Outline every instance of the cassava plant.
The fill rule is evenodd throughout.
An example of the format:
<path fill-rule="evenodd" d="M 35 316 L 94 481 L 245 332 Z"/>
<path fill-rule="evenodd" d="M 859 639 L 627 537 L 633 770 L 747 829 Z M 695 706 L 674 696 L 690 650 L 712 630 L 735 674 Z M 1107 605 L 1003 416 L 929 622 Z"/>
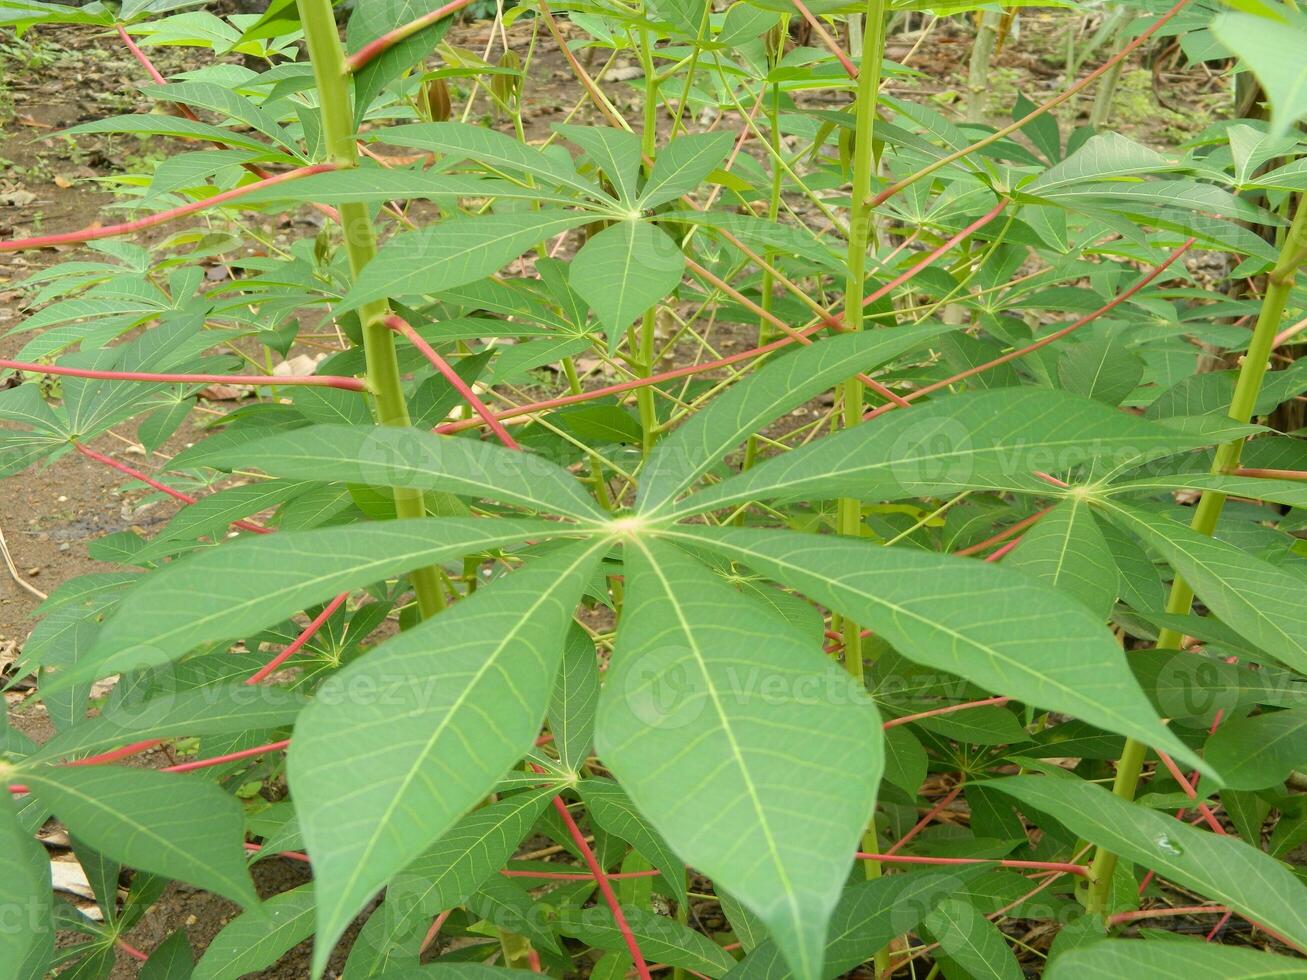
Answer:
<path fill-rule="evenodd" d="M 0 728 L 0 978 L 108 977 L 122 956 L 148 977 L 236 978 L 262 970 L 312 936 L 312 976 L 489 978 L 507 969 L 566 976 L 889 977 L 1307 976 L 1307 889 L 1291 856 L 1307 837 L 1306 445 L 1268 420 L 1307 390 L 1307 371 L 1285 353 L 1307 323 L 1298 274 L 1307 258 L 1307 94 L 1300 82 L 1307 21 L 1290 7 L 1121 4 L 1114 53 L 1041 105 L 1019 95 L 1004 126 L 984 123 L 977 78 L 961 120 L 895 87 L 916 69 L 886 59 L 886 33 L 904 11 L 952 18 L 993 48 L 1000 8 L 890 0 L 528 0 L 498 12 L 483 51 L 453 43 L 449 25 L 470 0 L 271 1 L 262 13 L 220 17 L 187 0 L 58 3 L 0 0 L 0 22 L 19 33 L 70 24 L 102 29 L 141 65 L 141 93 L 157 110 L 98 119 L 67 131 L 168 139 L 163 162 L 115 182 L 124 222 L 0 242 L 0 253 L 78 246 L 29 277 L 0 406 L 0 476 L 83 456 L 180 505 L 161 529 L 97 539 L 91 556 L 122 566 L 58 584 L 11 672 L 12 714 L 44 709 L 56 733 L 42 744 Z M 1214 72 L 1253 72 L 1270 102 L 1267 119 L 1218 122 L 1166 152 L 1058 113 L 1158 37 L 1184 32 Z M 196 960 L 184 932 L 141 950 L 131 934 L 173 879 L 243 907 Z M 33 835 L 53 817 L 65 827 L 103 913 L 95 921 L 52 894 L 48 856 Z M 251 392 L 187 446 L 173 437 L 214 383 Z M 260 897 L 250 866 L 279 859 L 309 863 L 310 883 Z M 541 128 L 535 84 L 560 68 L 574 79 L 557 123 Z M 161 45 L 189 45 L 223 55 L 170 79 L 150 56 Z M 264 217 L 313 214 L 322 231 L 287 244 L 266 234 Z M 1204 288 L 1186 262 L 1202 254 L 1246 288 Z M 161 773 L 129 762 L 160 744 L 186 755 Z M 98 437 L 127 430 L 147 454 L 129 463 Z M 275 368 L 295 348 L 325 353 L 310 375 Z M 1207 942 L 1166 927 L 1201 921 Z M 1215 351 L 1233 366 L 1199 372 Z"/>

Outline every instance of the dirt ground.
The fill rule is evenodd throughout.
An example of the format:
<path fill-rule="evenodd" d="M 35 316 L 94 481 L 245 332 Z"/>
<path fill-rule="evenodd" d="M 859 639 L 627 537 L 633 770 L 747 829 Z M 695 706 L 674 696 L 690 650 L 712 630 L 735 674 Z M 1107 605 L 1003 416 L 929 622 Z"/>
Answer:
<path fill-rule="evenodd" d="M 145 172 L 167 152 L 163 144 L 124 137 L 82 137 L 76 145 L 55 135 L 62 128 L 121 112 L 148 111 L 151 103 L 136 90 L 143 80 L 140 67 L 112 36 L 79 29 L 0 37 L 0 238 L 55 232 L 113 220 L 112 195 L 99 187 L 95 178 L 126 171 Z M 70 452 L 53 463 L 0 482 L 0 525 L 19 571 L 34 588 L 48 592 L 72 577 L 108 568 L 87 557 L 87 544 L 100 536 L 131 529 L 147 533 L 169 519 L 178 505 L 95 462 Z M 1114 124 L 1141 139 L 1166 144 L 1202 128 L 1203 121 L 1229 101 L 1219 82 L 1200 70 L 1179 69 L 1164 51 L 1126 71 Z M 1052 33 L 1066 23 L 1063 15 L 1023 14 L 1018 38 L 1010 39 L 995 60 L 990 87 L 995 106 L 1007 103 L 1018 89 L 1037 102 L 1062 87 L 1061 43 Z M 177 929 L 185 929 L 197 953 L 237 911 L 230 902 L 174 884 L 128 939 L 148 951 Z M 922 76 L 892 78 L 886 88 L 891 94 L 925 96 L 946 107 L 960 95 L 970 36 L 961 26 L 935 28 L 915 50 L 910 63 Z M 543 135 L 579 97 L 565 62 L 547 37 L 541 40 L 530 81 L 524 93 L 529 136 Z M 25 317 L 15 285 L 34 272 L 67 256 L 48 251 L 0 256 L 0 357 L 13 357 L 28 338 L 4 335 Z M 0 662 L 11 660 L 33 627 L 37 599 L 0 570 Z M 305 865 L 275 858 L 255 866 L 255 880 L 265 896 L 281 892 L 307 880 Z M 128 427 L 99 439 L 91 447 L 138 468 L 155 469 Z M 210 53 L 178 48 L 152 50 L 165 74 L 201 64 Z M 307 976 L 309 944 L 302 944 L 275 967 L 252 976 L 286 978 Z M 488 23 L 456 26 L 449 41 L 480 53 L 490 37 Z M 199 424 L 212 417 L 194 414 L 161 452 L 168 457 L 200 436 Z M 49 722 L 37 711 L 23 711 L 12 722 L 39 741 L 50 735 Z M 639 111 L 637 87 L 610 81 L 609 93 L 620 109 Z M 889 57 L 902 60 L 921 37 L 910 33 L 889 38 Z M 509 32 L 513 46 L 525 51 L 531 26 L 524 18 Z M 122 954 L 113 977 L 135 978 L 139 964 Z M 718 337 L 723 353 L 753 342 L 748 335 Z M 1169 107 L 1158 108 L 1151 95 L 1155 75 L 1168 95 Z M 303 232 L 285 223 L 268 231 L 287 240 Z M 143 754 L 136 764 L 167 765 L 163 753 Z M 630 63 L 618 62 L 618 77 L 632 78 Z"/>

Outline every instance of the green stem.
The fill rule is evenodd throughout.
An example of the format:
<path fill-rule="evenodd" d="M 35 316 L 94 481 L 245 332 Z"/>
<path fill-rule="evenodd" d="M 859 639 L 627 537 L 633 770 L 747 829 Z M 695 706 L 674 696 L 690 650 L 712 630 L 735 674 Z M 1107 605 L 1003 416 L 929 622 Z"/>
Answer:
<path fill-rule="evenodd" d="M 342 167 L 357 167 L 359 160 L 344 56 L 330 0 L 297 0 L 317 87 L 324 138 L 330 160 Z M 383 322 L 389 311 L 387 301 L 381 300 L 363 305 L 358 312 L 363 326 L 367 386 L 373 395 L 375 415 L 381 424 L 402 427 L 410 424 L 392 333 Z M 346 250 L 353 275 L 357 277 L 377 251 L 375 231 L 366 204 L 345 202 L 339 209 Z M 410 575 L 420 611 L 425 618 L 439 611 L 446 604 L 436 568 L 417 569 Z M 422 491 L 398 488 L 393 491 L 397 518 L 422 517 L 427 513 Z"/>
<path fill-rule="evenodd" d="M 1280 258 L 1268 277 L 1267 287 L 1246 356 L 1241 365 L 1228 414 L 1231 419 L 1246 424 L 1251 420 L 1295 277 L 1307 249 L 1307 197 L 1299 201 L 1293 222 L 1281 245 Z M 1100 846 L 1091 863 L 1086 904 L 1089 913 L 1108 913 L 1111 881 L 1117 856 Z M 1113 791 L 1120 798 L 1132 801 L 1139 782 L 1146 749 L 1141 743 L 1128 738 L 1117 768 Z M 1204 491 L 1193 515 L 1190 528 L 1209 537 L 1214 533 L 1227 496 L 1217 491 Z M 1244 440 L 1239 438 L 1218 446 L 1211 469 L 1212 474 L 1229 474 L 1238 468 Z M 1190 611 L 1194 597 L 1192 586 L 1176 575 L 1165 607 L 1168 614 L 1183 615 Z M 1156 646 L 1163 649 L 1178 648 L 1184 637 L 1177 631 L 1165 628 L 1159 634 Z"/>
<path fill-rule="evenodd" d="M 866 273 L 866 258 L 874 213 L 870 201 L 874 163 L 874 129 L 883 55 L 887 0 L 867 0 L 861 58 L 855 109 L 856 128 L 853 154 L 854 158 L 843 317 L 850 330 L 862 330 L 864 322 L 863 296 Z M 863 682 L 863 653 L 860 624 L 846 618 L 842 623 L 845 668 L 859 683 Z M 855 376 L 845 381 L 837 393 L 841 400 L 842 427 L 848 429 L 860 423 L 863 412 L 863 385 Z M 842 535 L 860 536 L 862 527 L 861 502 L 856 498 L 841 498 L 837 503 L 837 530 Z M 875 954 L 875 975 L 887 974 L 889 965 L 889 948 L 885 947 Z M 874 821 L 864 834 L 863 847 L 868 853 L 878 850 Z M 881 876 L 881 867 L 878 861 L 866 861 L 865 876 L 871 879 Z"/>
<path fill-rule="evenodd" d="M 644 104 L 643 109 L 642 152 L 647 161 L 652 161 L 656 150 L 657 138 L 658 79 L 655 70 L 652 52 L 652 37 L 647 29 L 641 31 L 639 49 L 645 80 Z M 633 352 L 637 370 L 648 376 L 654 372 L 654 351 L 656 336 L 656 306 L 643 313 L 638 339 L 638 350 Z M 637 391 L 637 404 L 642 430 L 642 451 L 646 457 L 652 450 L 657 432 L 657 421 L 653 391 L 647 385 Z"/>

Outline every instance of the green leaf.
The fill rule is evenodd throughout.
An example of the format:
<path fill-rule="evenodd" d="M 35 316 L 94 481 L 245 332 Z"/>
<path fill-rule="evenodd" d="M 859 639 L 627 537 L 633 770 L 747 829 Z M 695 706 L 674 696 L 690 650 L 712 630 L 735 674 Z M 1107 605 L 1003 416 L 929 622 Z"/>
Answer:
<path fill-rule="evenodd" d="M 1104 133 L 1093 136 L 1079 149 L 1020 188 L 1021 192 L 1043 196 L 1058 188 L 1078 186 L 1088 181 L 1110 179 L 1177 169 L 1178 164 L 1169 160 L 1160 153 L 1117 133 Z"/>
<path fill-rule="evenodd" d="M 1271 124 L 1269 134 L 1273 139 L 1288 133 L 1293 125 L 1307 115 L 1307 69 L 1300 55 L 1307 43 L 1307 32 L 1297 23 L 1287 22 L 1277 13 L 1271 16 L 1240 12 L 1225 12 L 1213 19 L 1210 26 L 1211 33 L 1241 60 L 1260 82 L 1271 103 Z"/>
<path fill-rule="evenodd" d="M 994 488 L 1047 493 L 1047 485 L 1028 475 L 1034 470 L 1056 473 L 1097 458 L 1110 467 L 1136 459 L 1204 444 L 1204 438 L 1170 430 L 1093 401 L 1059 391 L 1032 387 L 949 395 L 909 409 L 901 409 L 765 461 L 696 494 L 677 509 L 678 514 L 694 513 L 759 499 L 830 499 L 843 496 L 879 500 L 946 493 L 971 488 Z"/>
<path fill-rule="evenodd" d="M 300 825 L 320 888 L 314 973 L 319 976 L 334 945 L 353 917 L 384 883 L 418 856 L 493 788 L 497 780 L 530 749 L 542 723 L 571 616 L 602 546 L 588 542 L 559 549 L 376 648 L 329 679 L 299 719 L 288 757 L 289 780 L 299 809 Z M 342 792 L 341 771 L 351 772 L 354 785 Z"/>
<path fill-rule="evenodd" d="M 1052 958 L 1045 974 L 1046 980 L 1117 980 L 1128 976 L 1147 977 L 1151 980 L 1229 980 L 1236 977 L 1240 980 L 1300 980 L 1307 977 L 1307 961 L 1278 956 L 1255 949 L 1220 945 L 1169 937 L 1156 940 L 1106 940 L 1090 943 Z"/>
<path fill-rule="evenodd" d="M 819 977 L 826 928 L 873 804 L 883 762 L 878 716 L 869 699 L 822 652 L 815 637 L 802 638 L 782 619 L 756 603 L 744 619 L 738 613 L 738 593 L 697 561 L 663 545 L 635 539 L 627 541 L 625 611 L 600 705 L 597 739 L 599 753 L 640 811 L 685 862 L 701 870 L 762 919 L 800 977 Z"/>
<path fill-rule="evenodd" d="M 43 686 L 46 694 L 91 677 L 173 661 L 200 644 L 234 638 L 265 628 L 312 604 L 416 568 L 556 532 L 560 526 L 551 522 L 445 518 L 389 521 L 245 539 L 199 553 L 147 575 L 122 600 L 115 615 L 104 625 L 92 650 L 80 659 L 76 668 L 63 671 Z"/>
<path fill-rule="evenodd" d="M 680 282 L 685 266 L 685 258 L 676 242 L 663 230 L 645 221 L 623 220 L 614 223 L 586 242 L 573 260 L 569 272 L 570 285 L 590 306 L 610 336 L 625 330 L 632 322 L 670 294 Z"/>
<path fill-rule="evenodd" d="M 625 919 L 644 956 L 649 960 L 681 967 L 714 978 L 723 976 L 735 965 L 734 958 L 701 933 L 693 931 L 673 919 L 654 914 L 639 907 L 623 907 Z M 590 945 L 611 950 L 626 950 L 627 946 L 607 907 L 601 904 L 587 909 L 566 908 L 559 916 L 558 927 L 563 934 L 577 938 Z"/>
<path fill-rule="evenodd" d="M 642 210 L 650 210 L 696 190 L 714 169 L 719 166 L 731 148 L 734 138 L 728 131 L 681 136 L 671 141 L 660 151 L 638 200 L 637 207 Z"/>
<path fill-rule="evenodd" d="M 51 920 L 51 884 L 49 860 L 44 848 L 20 825 L 13 799 L 6 789 L 0 800 L 0 878 L 7 919 L 0 931 L 0 975 L 6 980 L 25 980 L 46 975 L 45 966 L 53 954 L 54 929 Z"/>
<path fill-rule="evenodd" d="M 502 868 L 548 806 L 559 788 L 549 785 L 512 795 L 467 814 L 394 878 L 387 892 L 387 926 L 382 938 L 382 948 L 407 932 L 424 916 L 428 918 L 462 903 L 488 878 Z"/>
<path fill-rule="evenodd" d="M 604 172 L 623 206 L 634 209 L 637 196 L 636 185 L 641 165 L 641 139 L 632 133 L 611 127 L 583 126 L 558 123 L 551 127 L 565 138 L 582 149 L 593 164 Z"/>
<path fill-rule="evenodd" d="M 1307 887 L 1279 862 L 1237 838 L 1196 829 L 1168 814 L 1125 801 L 1100 786 L 1075 779 L 1040 776 L 1019 776 L 994 780 L 985 784 L 1012 796 L 1025 805 L 1053 817 L 1073 833 L 1203 895 L 1227 905 L 1299 947 L 1307 944 Z"/>
<path fill-rule="evenodd" d="M 154 949 L 138 974 L 138 980 L 188 980 L 192 978 L 195 964 L 193 952 L 184 929 L 178 929 Z"/>
<path fill-rule="evenodd" d="M 574 625 L 569 631 L 557 682 L 552 695 L 548 712 L 549 728 L 562 765 L 579 772 L 592 747 L 596 712 L 600 689 L 600 677 L 594 642 L 580 625 Z"/>
<path fill-rule="evenodd" d="M 926 917 L 923 924 L 939 943 L 942 951 L 971 977 L 999 980 L 1022 980 L 1024 973 L 1002 934 L 972 903 L 960 899 L 946 898 Z"/>
<path fill-rule="evenodd" d="M 1211 491 L 1295 507 L 1307 508 L 1307 482 L 1284 479 L 1272 479 L 1204 473 L 1178 473 L 1123 481 L 1102 489 L 1108 495 L 1123 493 L 1181 489 Z"/>
<path fill-rule="evenodd" d="M 30 761 L 42 762 L 103 751 L 144 737 L 161 738 L 236 733 L 289 726 L 309 700 L 301 694 L 274 687 L 254 687 L 238 682 L 203 687 L 194 690 L 174 691 L 142 700 L 115 703 L 96 717 L 63 732 L 43 745 Z"/>
<path fill-rule="evenodd" d="M 576 785 L 593 822 L 606 831 L 628 842 L 657 868 L 680 902 L 687 901 L 684 864 L 675 858 L 665 840 L 651 828 L 635 808 L 630 799 L 618 784 L 610 780 L 598 778 L 587 778 Z"/>
<path fill-rule="evenodd" d="M 884 548 L 848 538 L 739 529 L 688 528 L 676 537 L 718 552 L 791 587 L 870 628 L 911 660 L 966 678 L 979 686 L 1047 709 L 1064 712 L 1105 729 L 1133 737 L 1212 772 L 1162 724 L 1128 668 L 1124 654 L 1107 629 L 1079 603 L 998 565 L 898 548 Z"/>
<path fill-rule="evenodd" d="M 1018 546 L 1003 562 L 1006 567 L 1015 568 L 1067 593 L 1080 601 L 1101 621 L 1106 620 L 1118 595 L 1118 575 L 1116 563 L 1090 508 L 1082 498 L 1072 498 L 1057 505 L 1023 535 Z"/>
<path fill-rule="evenodd" d="M 334 311 L 337 316 L 377 300 L 414 295 L 433 294 L 475 282 L 494 273 L 532 247 L 560 233 L 593 220 L 593 214 L 556 210 L 525 211 L 453 218 L 422 229 L 403 232 L 388 240 L 358 277 L 352 289 Z"/>
<path fill-rule="evenodd" d="M 731 450 L 759 428 L 835 384 L 860 372 L 871 370 L 916 347 L 925 345 L 951 327 L 926 328 L 907 331 L 893 330 L 865 331 L 831 338 L 788 353 L 763 366 L 754 376 L 737 384 L 694 415 L 658 444 L 642 470 L 638 504 L 640 511 L 653 512 L 691 486 Z"/>
<path fill-rule="evenodd" d="M 451 164 L 467 157 L 496 171 L 507 169 L 544 181 L 551 187 L 566 187 L 579 191 L 594 200 L 611 201 L 594 183 L 584 179 L 557 158 L 511 137 L 488 128 L 455 121 L 415 124 L 387 128 L 364 137 L 383 140 L 386 144 L 439 152 Z"/>
<path fill-rule="evenodd" d="M 1307 766 L 1307 708 L 1271 712 L 1248 717 L 1238 717 L 1224 721 L 1207 741 L 1204 756 L 1220 772 L 1224 786 L 1237 790 L 1263 789 L 1280 783 L 1295 769 Z"/>
<path fill-rule="evenodd" d="M 320 425 L 297 429 L 198 457 L 205 465 L 221 467 L 259 468 L 270 475 L 298 479 L 324 479 L 349 483 L 440 491 L 485 498 L 590 522 L 602 516 L 573 474 L 532 453 L 510 450 L 498 444 L 398 427 Z"/>
<path fill-rule="evenodd" d="M 245 914 L 237 917 L 222 929 L 210 942 L 193 973 L 192 980 L 235 980 L 273 965 L 290 949 L 313 934 L 315 905 L 313 882 L 266 899 L 262 907 L 263 915 Z"/>
<path fill-rule="evenodd" d="M 862 964 L 896 937 L 914 931 L 924 916 L 939 902 L 957 894 L 974 871 L 965 874 L 929 870 L 896 874 L 853 884 L 845 889 L 833 914 L 826 942 L 824 979 L 836 977 Z M 791 975 L 774 942 L 769 941 L 760 945 L 729 973 L 730 980 L 785 980 Z"/>
<path fill-rule="evenodd" d="M 1111 501 L 1101 501 L 1111 519 L 1121 527 L 1141 538 L 1148 546 L 1156 550 L 1189 585 L 1211 611 L 1246 640 L 1295 670 L 1307 673 L 1307 607 L 1302 600 L 1305 578 L 1289 569 L 1276 566 L 1223 541 L 1204 535 L 1172 520 Z"/>
<path fill-rule="evenodd" d="M 50 807 L 76 838 L 129 866 L 183 881 L 226 897 L 249 909 L 259 903 L 243 859 L 243 820 L 239 802 L 212 783 L 199 778 L 114 766 L 75 768 L 35 768 L 22 772 L 23 780 L 42 803 Z"/>
<path fill-rule="evenodd" d="M 1100 333 L 1065 350 L 1058 361 L 1058 376 L 1062 386 L 1067 391 L 1097 400 L 1113 406 L 1118 405 L 1130 395 L 1144 378 L 1145 363 L 1138 355 L 1127 349 L 1123 340 L 1116 336 Z"/>

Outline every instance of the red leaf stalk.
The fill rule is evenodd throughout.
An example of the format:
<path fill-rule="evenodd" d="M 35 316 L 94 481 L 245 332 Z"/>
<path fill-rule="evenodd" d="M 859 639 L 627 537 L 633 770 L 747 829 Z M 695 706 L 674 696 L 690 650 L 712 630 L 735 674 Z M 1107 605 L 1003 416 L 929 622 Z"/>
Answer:
<path fill-rule="evenodd" d="M 196 201 L 132 221 L 113 225 L 86 228 L 76 231 L 0 242 L 0 253 L 46 248 L 61 245 L 79 244 L 136 232 L 247 196 L 255 191 L 295 180 L 304 177 L 337 169 L 336 164 L 324 163 L 294 169 Z"/>
<path fill-rule="evenodd" d="M 282 664 L 308 643 L 335 612 L 348 599 L 349 591 L 335 597 L 293 641 L 263 667 L 245 681 L 245 685 L 255 685 L 261 683 L 277 670 Z"/>
<path fill-rule="evenodd" d="M 180 374 L 95 370 L 0 359 L 0 368 L 38 374 L 136 382 L 194 384 L 227 384 L 243 386 L 287 386 L 294 385 L 324 387 L 363 392 L 367 390 L 365 382 L 359 378 L 334 376 L 283 377 L 268 375 Z"/>
<path fill-rule="evenodd" d="M 397 44 L 455 12 L 469 5 L 473 0 L 452 0 L 443 6 L 408 23 L 393 29 L 344 59 L 347 72 L 357 72 L 367 64 Z"/>
<path fill-rule="evenodd" d="M 388 315 L 384 321 L 390 329 L 402 335 L 423 354 L 426 358 L 457 391 L 467 403 L 507 448 L 517 450 L 522 448 L 507 431 L 499 420 L 445 359 L 405 320 L 396 315 Z"/>

